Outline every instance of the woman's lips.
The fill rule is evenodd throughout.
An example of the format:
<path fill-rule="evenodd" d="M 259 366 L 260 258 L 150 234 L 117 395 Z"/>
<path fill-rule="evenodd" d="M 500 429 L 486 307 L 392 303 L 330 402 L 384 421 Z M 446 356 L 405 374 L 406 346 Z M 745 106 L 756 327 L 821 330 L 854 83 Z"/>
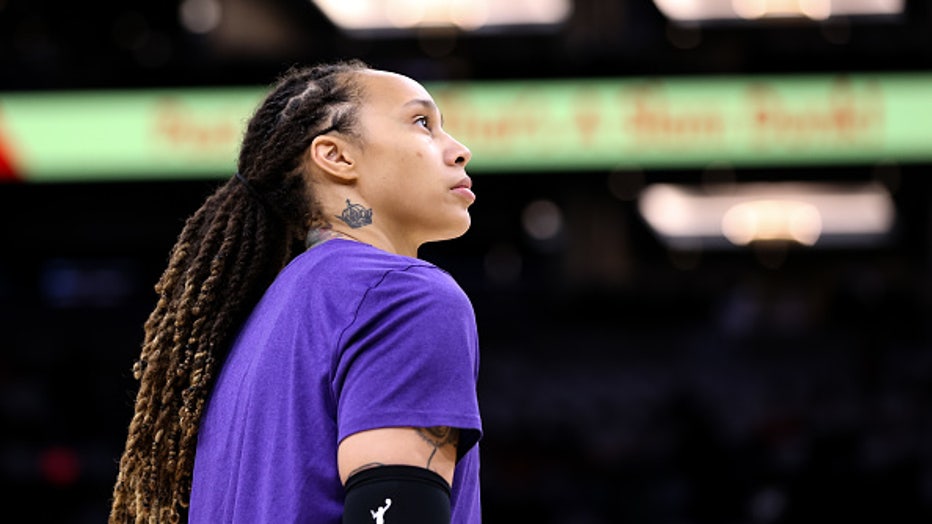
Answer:
<path fill-rule="evenodd" d="M 472 185 L 471 179 L 467 176 L 455 185 L 455 186 L 451 188 L 452 191 L 462 196 L 467 199 L 471 202 L 475 201 L 476 197 L 474 193 L 471 189 Z"/>

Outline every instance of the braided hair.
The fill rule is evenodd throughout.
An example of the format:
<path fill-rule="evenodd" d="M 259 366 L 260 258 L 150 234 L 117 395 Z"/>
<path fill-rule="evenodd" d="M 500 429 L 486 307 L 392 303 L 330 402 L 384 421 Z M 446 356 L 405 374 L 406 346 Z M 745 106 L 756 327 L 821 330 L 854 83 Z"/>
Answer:
<path fill-rule="evenodd" d="M 240 149 L 237 177 L 224 182 L 188 220 L 171 252 L 169 263 L 155 288 L 159 300 L 145 324 L 141 355 L 132 370 L 140 384 L 113 495 L 110 523 L 177 522 L 184 518 L 189 498 L 198 427 L 213 379 L 228 351 L 236 331 L 280 270 L 304 249 L 305 238 L 311 225 L 323 220 L 303 174 L 302 156 L 314 138 L 326 129 L 359 137 L 356 119 L 362 93 L 353 73 L 367 69 L 358 61 L 291 69 L 276 83 L 249 122 Z"/>

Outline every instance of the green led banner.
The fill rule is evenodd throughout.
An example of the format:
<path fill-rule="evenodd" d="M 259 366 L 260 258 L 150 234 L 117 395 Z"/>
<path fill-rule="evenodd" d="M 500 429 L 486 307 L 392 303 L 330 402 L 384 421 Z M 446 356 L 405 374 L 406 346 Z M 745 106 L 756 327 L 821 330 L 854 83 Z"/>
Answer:
<path fill-rule="evenodd" d="M 650 168 L 693 168 L 719 161 L 739 166 L 865 163 L 882 160 L 915 161 L 932 160 L 932 75 L 844 76 L 712 78 L 521 83 L 460 86 L 437 86 L 432 91 L 449 118 L 447 129 L 473 149 L 476 167 L 503 170 Z"/>
<path fill-rule="evenodd" d="M 260 89 L 243 89 L 225 89 L 27 94 L 0 94 L 0 171 L 6 163 L 15 176 L 31 181 L 183 177 L 231 175 L 245 123 L 260 100 Z"/>
<path fill-rule="evenodd" d="M 444 113 L 446 130 L 473 150 L 472 173 L 486 172 L 636 168 L 700 168 L 719 161 L 739 167 L 869 163 L 879 161 L 932 162 L 932 74 L 873 75 L 730 77 L 453 83 L 427 85 Z M 0 177 L 31 181 L 230 176 L 244 125 L 263 95 L 263 88 L 0 94 Z"/>

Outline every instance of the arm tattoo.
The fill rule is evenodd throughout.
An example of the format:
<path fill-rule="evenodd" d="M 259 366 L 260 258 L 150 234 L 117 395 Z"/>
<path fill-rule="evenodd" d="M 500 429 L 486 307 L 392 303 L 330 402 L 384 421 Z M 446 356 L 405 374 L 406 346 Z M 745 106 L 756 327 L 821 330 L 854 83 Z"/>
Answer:
<path fill-rule="evenodd" d="M 426 468 L 429 469 L 432 461 L 438 449 L 451 444 L 454 448 L 458 446 L 459 429 L 447 426 L 437 426 L 439 427 L 419 428 L 415 428 L 417 433 L 422 439 L 433 447 L 433 449 L 427 461 Z"/>
<path fill-rule="evenodd" d="M 335 216 L 351 227 L 355 229 L 372 223 L 372 208 L 366 208 L 360 204 L 356 203 L 351 203 L 350 199 L 346 199 L 346 206 L 340 215 Z"/>
<path fill-rule="evenodd" d="M 361 466 L 357 468 L 350 472 L 347 478 L 351 477 L 355 474 L 365 470 L 371 469 L 384 466 L 384 464 L 376 462 L 371 462 L 373 463 L 368 463 Z"/>

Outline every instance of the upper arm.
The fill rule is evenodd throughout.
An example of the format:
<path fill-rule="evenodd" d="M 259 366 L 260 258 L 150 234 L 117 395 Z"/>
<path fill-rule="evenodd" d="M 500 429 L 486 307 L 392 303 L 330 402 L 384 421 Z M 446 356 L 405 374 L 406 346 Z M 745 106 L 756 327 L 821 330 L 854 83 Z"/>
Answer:
<path fill-rule="evenodd" d="M 449 277 L 435 268 L 413 266 L 404 270 L 392 270 L 366 293 L 350 326 L 341 337 L 341 345 L 331 384 L 335 402 L 339 444 L 337 459 L 341 481 L 345 483 L 353 471 L 370 464 L 418 466 L 436 472 L 451 485 L 457 458 L 475 444 L 482 431 L 475 388 L 478 363 L 478 340 L 473 313 L 467 297 Z"/>
<path fill-rule="evenodd" d="M 346 480 L 355 472 L 360 470 L 383 465 L 407 465 L 423 467 L 441 475 L 452 487 L 459 437 L 459 429 L 450 427 L 441 426 L 426 428 L 402 427 L 382 428 L 358 432 L 345 438 L 339 445 L 337 460 L 341 482 L 345 484 Z"/>

